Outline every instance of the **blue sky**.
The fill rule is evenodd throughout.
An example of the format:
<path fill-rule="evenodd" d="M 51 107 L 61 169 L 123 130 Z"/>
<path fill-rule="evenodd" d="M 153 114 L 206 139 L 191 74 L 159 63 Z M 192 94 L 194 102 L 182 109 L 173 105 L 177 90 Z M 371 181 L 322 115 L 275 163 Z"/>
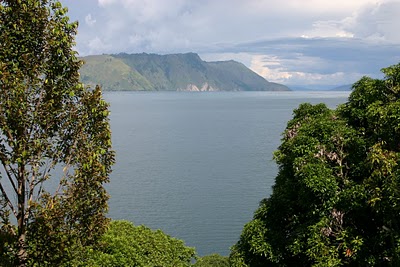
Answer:
<path fill-rule="evenodd" d="M 76 48 L 81 55 L 119 53 L 156 53 L 160 54 L 194 52 L 198 53 L 204 60 L 210 61 L 234 59 L 244 64 L 268 80 L 285 84 L 291 86 L 295 85 L 313 88 L 320 88 L 352 83 L 365 75 L 382 79 L 380 69 L 400 62 L 400 0 L 203 0 L 60 0 L 69 10 L 69 18 L 80 21 Z"/>

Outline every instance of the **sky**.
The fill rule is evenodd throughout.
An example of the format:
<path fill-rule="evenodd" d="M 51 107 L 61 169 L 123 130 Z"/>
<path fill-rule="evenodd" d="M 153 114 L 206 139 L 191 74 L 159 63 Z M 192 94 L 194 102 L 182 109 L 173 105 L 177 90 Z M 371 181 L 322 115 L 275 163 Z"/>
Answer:
<path fill-rule="evenodd" d="M 239 61 L 269 81 L 281 83 L 292 87 L 296 86 L 315 89 L 333 87 L 345 84 L 352 84 L 363 76 L 382 78 L 381 68 L 400 63 L 400 0 L 83 0 L 61 0 L 64 6 L 68 6 L 70 19 L 80 21 L 76 41 L 76 49 L 81 56 L 101 54 L 128 53 L 152 53 L 163 54 L 195 52 L 205 61 L 234 60 Z"/>

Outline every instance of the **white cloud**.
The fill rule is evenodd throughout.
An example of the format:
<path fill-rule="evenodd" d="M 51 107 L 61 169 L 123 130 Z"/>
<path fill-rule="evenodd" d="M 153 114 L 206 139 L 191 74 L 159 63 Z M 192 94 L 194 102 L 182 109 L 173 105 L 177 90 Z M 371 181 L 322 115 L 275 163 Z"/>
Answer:
<path fill-rule="evenodd" d="M 87 46 L 89 49 L 89 53 L 92 54 L 99 54 L 105 52 L 103 51 L 108 51 L 111 47 L 111 45 L 106 43 L 98 37 L 96 36 L 95 38 L 88 41 Z"/>
<path fill-rule="evenodd" d="M 377 0 L 334 0 L 336 1 L 328 0 L 286 0 L 285 3 L 285 8 L 291 8 L 296 9 L 302 11 L 308 10 L 311 12 L 348 12 L 352 10 L 357 9 L 367 4 L 377 2 Z"/>
<path fill-rule="evenodd" d="M 364 39 L 372 41 L 384 41 L 400 43 L 400 33 L 398 30 L 398 25 L 400 25 L 400 0 L 390 0 L 388 1 L 381 1 L 361 6 L 353 11 L 351 15 L 337 20 L 318 20 L 312 23 L 312 29 L 302 34 L 302 36 L 307 37 L 352 37 Z"/>
<path fill-rule="evenodd" d="M 139 22 L 143 23 L 155 20 L 158 21 L 165 19 L 167 17 L 174 17 L 178 15 L 180 11 L 180 9 L 184 6 L 186 1 L 182 0 L 171 0 L 167 1 L 155 0 L 98 0 L 101 7 L 106 7 L 109 12 L 114 12 L 119 13 L 120 16 L 117 16 L 121 19 L 133 19 Z M 115 9 L 111 9 L 112 6 Z"/>
<path fill-rule="evenodd" d="M 87 25 L 92 26 L 96 23 L 96 19 L 92 18 L 92 16 L 90 13 L 85 17 L 85 21 Z"/>
<path fill-rule="evenodd" d="M 334 71 L 330 73 L 321 73 L 317 71 L 308 72 L 303 70 L 303 72 L 301 67 L 296 70 L 291 70 L 286 66 L 293 64 L 302 64 L 312 66 L 321 66 L 327 63 L 320 58 L 315 58 L 298 55 L 301 60 L 289 59 L 282 59 L 276 56 L 266 55 L 254 55 L 250 67 L 252 70 L 269 81 L 291 85 L 330 85 L 351 84 L 363 76 L 363 74 L 357 72 L 347 73 L 340 71 Z"/>
<path fill-rule="evenodd" d="M 101 6 L 106 6 L 112 4 L 116 2 L 118 2 L 118 0 L 98 0 L 98 4 Z"/>
<path fill-rule="evenodd" d="M 295 37 L 303 36 L 308 37 L 355 37 L 354 29 L 348 26 L 354 21 L 358 11 L 367 6 L 375 6 L 386 0 L 285 0 L 285 4 L 275 0 L 221 0 L 217 1 L 207 0 L 200 1 L 190 0 L 97 0 L 104 13 L 104 24 L 101 29 L 103 36 L 118 43 L 114 47 L 128 52 L 141 50 L 146 42 L 146 48 L 162 48 L 157 51 L 145 51 L 149 52 L 166 52 L 171 48 L 175 51 L 192 46 L 192 50 L 200 50 L 210 44 L 240 42 L 268 38 Z M 169 44 L 177 44 L 175 48 Z M 125 47 L 120 43 L 125 42 Z M 163 42 L 165 46 L 163 50 L 162 46 Z"/>
<path fill-rule="evenodd" d="M 359 76 L 379 73 L 379 69 L 400 60 L 400 32 L 397 28 L 400 23 L 400 0 L 287 0 L 283 1 L 269 0 L 145 0 L 84 0 L 78 5 L 74 0 L 60 0 L 64 2 L 70 2 L 80 16 L 79 20 L 87 22 L 80 24 L 77 49 L 84 55 L 91 54 L 127 52 L 132 53 L 167 53 L 198 52 L 206 61 L 235 59 L 252 68 L 269 80 L 291 84 L 324 83 L 340 84 L 354 81 Z"/>
<path fill-rule="evenodd" d="M 342 21 L 326 20 L 324 21 L 315 21 L 312 25 L 312 30 L 307 32 L 301 36 L 304 37 L 311 38 L 320 37 L 332 37 L 351 38 L 355 35 L 351 32 L 344 30 L 342 26 L 343 22 Z"/>
<path fill-rule="evenodd" d="M 355 13 L 353 17 L 347 19 L 347 24 L 343 26 L 348 30 L 353 32 L 355 37 L 374 40 L 380 40 L 398 43 L 400 43 L 400 33 L 398 29 L 400 22 L 400 1 L 395 1 L 387 1 L 373 5 L 369 5 Z"/>

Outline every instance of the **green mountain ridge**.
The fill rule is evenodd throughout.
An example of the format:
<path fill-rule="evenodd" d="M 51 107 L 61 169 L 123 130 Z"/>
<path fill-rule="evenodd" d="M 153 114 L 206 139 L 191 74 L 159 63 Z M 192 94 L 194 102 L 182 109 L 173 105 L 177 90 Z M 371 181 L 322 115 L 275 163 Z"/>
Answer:
<path fill-rule="evenodd" d="M 97 55 L 82 57 L 82 59 L 85 63 L 80 70 L 81 81 L 88 85 L 100 84 L 105 91 L 286 91 L 291 90 L 287 87 L 280 84 L 269 82 L 254 72 L 249 69 L 243 64 L 232 60 L 228 61 L 206 62 L 194 53 L 161 55 L 141 53 L 142 54 L 128 54 L 123 53 L 111 55 Z"/>

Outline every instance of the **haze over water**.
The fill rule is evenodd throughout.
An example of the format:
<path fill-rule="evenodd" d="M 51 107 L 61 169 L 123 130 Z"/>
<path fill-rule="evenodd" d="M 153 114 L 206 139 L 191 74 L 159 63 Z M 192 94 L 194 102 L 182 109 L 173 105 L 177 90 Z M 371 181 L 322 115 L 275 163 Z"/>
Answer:
<path fill-rule="evenodd" d="M 349 92 L 234 92 L 198 93 L 154 92 L 150 93 L 132 92 L 111 92 L 104 95 L 111 105 L 111 126 L 113 137 L 113 146 L 117 154 L 116 161 L 110 184 L 106 186 L 111 196 L 109 215 L 112 219 L 124 219 L 132 221 L 137 225 L 144 224 L 154 229 L 160 229 L 170 235 L 185 241 L 186 245 L 195 247 L 200 256 L 218 252 L 222 255 L 229 255 L 229 249 L 238 239 L 244 224 L 251 220 L 260 200 L 269 196 L 278 168 L 272 159 L 273 153 L 280 144 L 281 134 L 292 116 L 292 112 L 300 103 L 309 102 L 314 104 L 323 102 L 332 108 L 347 101 Z"/>

